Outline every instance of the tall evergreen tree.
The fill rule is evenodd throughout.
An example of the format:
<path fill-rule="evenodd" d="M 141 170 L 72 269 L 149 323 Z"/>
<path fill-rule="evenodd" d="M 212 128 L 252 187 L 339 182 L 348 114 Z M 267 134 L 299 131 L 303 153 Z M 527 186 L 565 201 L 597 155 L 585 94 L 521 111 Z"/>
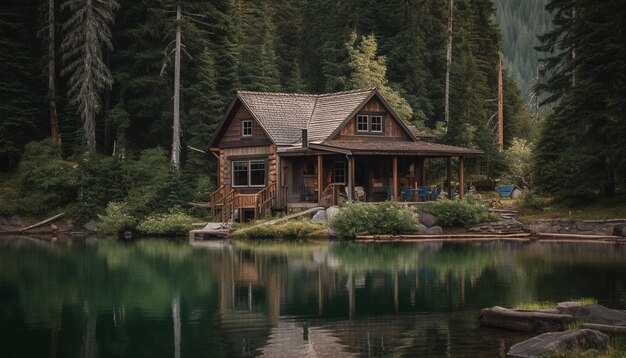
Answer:
<path fill-rule="evenodd" d="M 0 122 L 0 168 L 5 170 L 14 169 L 26 143 L 42 137 L 48 130 L 44 106 L 45 102 L 45 84 L 39 76 L 38 63 L 40 56 L 37 46 L 32 46 L 37 42 L 36 35 L 38 27 L 38 5 L 36 1 L 9 0 L 3 2 L 0 6 L 0 66 L 2 70 L 2 81 L 0 81 L 0 111 L 2 115 Z"/>
<path fill-rule="evenodd" d="M 384 56 L 377 56 L 377 43 L 374 35 L 357 37 L 356 33 L 352 32 L 350 39 L 346 44 L 347 50 L 349 54 L 349 67 L 351 71 L 349 82 L 350 88 L 360 88 L 377 87 L 381 93 L 400 117 L 404 120 L 408 122 L 412 115 L 412 109 L 405 99 L 395 90 L 391 88 L 386 77 L 386 62 Z"/>
<path fill-rule="evenodd" d="M 100 92 L 113 84 L 113 78 L 103 59 L 102 46 L 112 49 L 110 25 L 113 21 L 115 11 L 119 6 L 116 0 L 103 1 L 85 0 L 65 0 L 60 7 L 72 14 L 63 25 L 64 37 L 61 46 L 63 52 L 64 68 L 62 72 L 67 76 L 70 85 L 68 94 L 71 99 L 71 103 L 77 106 L 83 121 L 83 133 L 88 150 L 96 152 L 96 116 L 101 108 Z"/>

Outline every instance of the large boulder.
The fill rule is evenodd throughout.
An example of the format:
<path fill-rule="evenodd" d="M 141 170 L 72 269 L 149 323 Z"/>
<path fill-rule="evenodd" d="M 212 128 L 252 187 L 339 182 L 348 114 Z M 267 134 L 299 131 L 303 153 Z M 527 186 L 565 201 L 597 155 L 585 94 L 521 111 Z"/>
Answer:
<path fill-rule="evenodd" d="M 314 222 L 326 223 L 327 221 L 326 209 L 320 209 L 313 215 L 312 220 Z"/>
<path fill-rule="evenodd" d="M 610 309 L 598 304 L 590 304 L 582 305 L 576 302 L 563 302 L 558 304 L 558 309 L 561 314 L 567 314 L 573 316 L 575 319 L 584 321 L 587 323 L 591 323 L 607 325 L 622 326 L 626 326 L 626 313 L 625 311 Z"/>
<path fill-rule="evenodd" d="M 430 227 L 435 226 L 439 224 L 439 219 L 435 216 L 432 214 L 425 212 L 420 212 L 419 215 L 419 223 L 420 223 L 430 228 Z"/>
<path fill-rule="evenodd" d="M 326 209 L 326 220 L 330 223 L 332 219 L 339 211 L 340 210 L 338 206 L 331 206 Z"/>
<path fill-rule="evenodd" d="M 99 230 L 97 223 L 95 220 L 91 220 L 84 224 L 84 227 L 86 230 L 94 232 Z"/>
<path fill-rule="evenodd" d="M 517 344 L 513 345 L 507 354 L 508 357 L 517 358 L 526 358 L 541 357 L 563 355 L 571 356 L 584 354 L 590 350 L 603 351 L 607 349 L 609 341 L 609 336 L 598 331 L 585 329 L 561 332 L 557 332 L 545 333 Z"/>
<path fill-rule="evenodd" d="M 423 233 L 428 229 L 425 225 L 421 224 L 417 224 L 417 229 L 415 230 L 419 233 Z"/>

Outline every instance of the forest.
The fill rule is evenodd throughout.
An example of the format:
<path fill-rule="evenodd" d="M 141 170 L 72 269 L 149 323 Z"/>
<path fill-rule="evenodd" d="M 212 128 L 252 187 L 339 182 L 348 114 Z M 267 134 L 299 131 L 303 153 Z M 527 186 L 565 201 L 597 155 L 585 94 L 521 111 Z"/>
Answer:
<path fill-rule="evenodd" d="M 36 0 L 5 0 L 0 6 L 0 66 L 4 69 L 1 83 L 0 163 L 4 182 L 0 212 L 38 215 L 68 206 L 78 220 L 95 217 L 111 202 L 121 202 L 137 216 L 165 210 L 189 200 L 203 200 L 214 187 L 214 161 L 204 153 L 217 123 L 237 90 L 322 93 L 377 86 L 406 122 L 435 133 L 441 142 L 484 149 L 490 178 L 498 178 L 511 171 L 507 153 L 497 150 L 497 112 L 499 51 L 504 51 L 504 145 L 535 159 L 524 163 L 539 189 L 565 197 L 613 196 L 625 178 L 624 107 L 624 44 L 622 39 L 625 5 L 610 1 L 577 0 L 574 12 L 574 0 L 550 0 L 542 14 L 543 1 L 522 2 L 499 0 L 361 0 L 146 0 L 142 1 Z M 537 82 L 532 90 L 552 110 L 538 118 L 528 108 L 533 75 Z M 169 154 L 177 136 L 181 141 L 180 160 Z M 534 31 L 548 31 L 533 41 Z M 180 135 L 172 134 L 180 119 Z"/>

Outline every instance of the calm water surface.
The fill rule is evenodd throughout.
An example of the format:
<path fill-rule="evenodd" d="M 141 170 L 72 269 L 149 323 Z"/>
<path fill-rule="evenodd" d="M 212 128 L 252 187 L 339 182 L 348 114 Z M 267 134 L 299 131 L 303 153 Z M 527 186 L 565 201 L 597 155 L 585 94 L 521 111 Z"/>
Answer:
<path fill-rule="evenodd" d="M 601 304 L 626 310 L 626 245 L 543 243 L 518 243 L 365 245 L 350 243 L 283 243 L 237 244 L 231 247 L 193 247 L 184 241 L 146 240 L 124 243 L 109 239 L 91 239 L 51 244 L 31 238 L 0 238 L 0 357 L 229 357 L 252 356 L 303 357 L 396 356 L 413 357 L 499 357 L 511 345 L 528 337 L 520 334 L 479 327 L 477 317 L 479 309 L 495 305 L 510 306 L 528 301 L 547 300 L 557 301 L 578 297 L 595 297 Z"/>

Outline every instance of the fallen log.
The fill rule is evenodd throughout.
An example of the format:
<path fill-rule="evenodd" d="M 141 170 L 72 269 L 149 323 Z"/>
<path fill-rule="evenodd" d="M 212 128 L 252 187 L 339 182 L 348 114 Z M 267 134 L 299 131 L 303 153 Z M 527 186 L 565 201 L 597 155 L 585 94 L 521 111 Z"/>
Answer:
<path fill-rule="evenodd" d="M 479 323 L 484 326 L 496 327 L 515 331 L 544 333 L 547 332 L 555 332 L 564 330 L 567 324 L 573 322 L 574 318 L 570 315 L 559 314 L 533 311 L 521 311 L 508 309 L 497 306 L 490 308 L 482 309 L 479 314 Z"/>
<path fill-rule="evenodd" d="M 18 232 L 23 232 L 27 230 L 35 228 L 51 222 L 65 215 L 65 213 L 61 213 L 44 220 L 34 224 L 18 230 Z"/>
<path fill-rule="evenodd" d="M 626 326 L 619 326 L 602 324 L 590 323 L 583 323 L 581 328 L 591 329 L 599 331 L 604 333 L 617 334 L 626 335 Z"/>
<path fill-rule="evenodd" d="M 578 234 L 558 233 L 537 233 L 534 235 L 541 239 L 558 239 L 581 240 L 585 240 L 596 239 L 603 240 L 601 239 L 608 240 L 626 240 L 626 238 L 621 236 L 607 235 Z"/>

